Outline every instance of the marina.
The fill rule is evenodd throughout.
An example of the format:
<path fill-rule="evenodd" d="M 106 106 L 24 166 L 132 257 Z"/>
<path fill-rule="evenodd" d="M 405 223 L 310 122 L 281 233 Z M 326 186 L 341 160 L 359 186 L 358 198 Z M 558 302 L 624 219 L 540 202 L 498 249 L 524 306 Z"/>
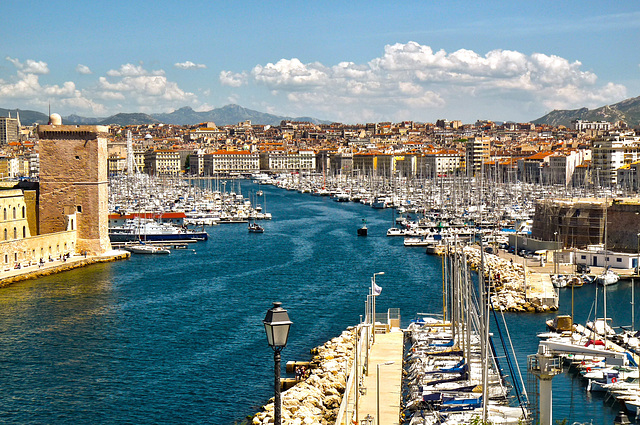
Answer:
<path fill-rule="evenodd" d="M 386 237 L 392 210 L 370 208 L 355 202 L 335 202 L 327 197 L 314 197 L 261 184 L 274 219 L 264 223 L 265 233 L 256 239 L 244 226 L 208 226 L 209 240 L 189 245 L 193 250 L 173 250 L 169 256 L 132 256 L 129 260 L 80 269 L 10 285 L 0 295 L 2 327 L 12 330 L 1 336 L 5 349 L 0 355 L 7 391 L 1 400 L 7 411 L 4 421 L 10 423 L 70 422 L 98 422 L 108 412 L 114 424 L 131 421 L 147 423 L 203 422 L 228 425 L 258 413 L 273 394 L 272 353 L 265 340 L 261 319 L 273 300 L 282 300 L 294 323 L 282 360 L 310 361 L 309 349 L 321 346 L 360 322 L 372 273 L 384 271 L 376 283 L 383 289 L 376 302 L 378 313 L 398 308 L 401 312 L 400 328 L 407 328 L 420 313 L 442 309 L 442 257 L 426 255 L 423 248 L 405 248 L 402 239 Z M 554 418 L 576 422 L 611 423 L 619 408 L 597 393 L 586 393 L 584 384 L 575 375 L 564 373 L 554 377 Z M 557 314 L 552 312 L 533 314 L 504 312 L 522 374 L 526 377 L 526 356 L 537 352 L 537 333 L 545 331 L 545 321 Z M 595 285 L 586 284 L 575 291 L 574 315 L 577 322 L 586 322 L 594 295 Z M 627 279 L 609 287 L 609 303 L 629 304 L 631 285 Z M 571 312 L 571 287 L 559 288 L 559 315 Z M 613 324 L 630 324 L 629 309 L 612 309 L 608 314 Z M 365 386 L 369 395 L 375 394 L 375 373 L 372 368 Z M 381 379 L 394 379 L 392 368 L 399 365 L 381 366 Z M 356 237 L 363 217 L 367 219 L 368 237 Z M 35 392 L 50 394 L 51 399 L 36 401 L 29 396 Z M 83 409 L 68 410 L 67 404 L 82 403 Z M 244 181 L 242 191 L 258 188 Z M 59 342 L 48 350 L 51 339 Z M 95 396 L 106 391 L 108 398 Z M 85 341 L 80 347 L 73 341 Z M 538 383 L 531 377 L 532 388 Z"/>

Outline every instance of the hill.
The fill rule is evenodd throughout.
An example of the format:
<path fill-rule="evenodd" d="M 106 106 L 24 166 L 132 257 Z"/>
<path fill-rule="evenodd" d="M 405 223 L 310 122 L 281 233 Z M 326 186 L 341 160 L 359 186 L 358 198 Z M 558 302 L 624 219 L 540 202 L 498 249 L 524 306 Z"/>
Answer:
<path fill-rule="evenodd" d="M 85 117 L 74 114 L 63 117 L 63 124 L 80 125 L 139 125 L 160 123 L 180 125 L 193 125 L 204 122 L 213 122 L 217 125 L 232 125 L 243 121 L 250 120 L 252 124 L 279 125 L 282 120 L 305 121 L 317 124 L 330 124 L 331 122 L 309 117 L 300 117 L 294 118 L 264 113 L 242 107 L 238 105 L 231 104 L 220 108 L 216 108 L 208 111 L 198 112 L 189 107 L 184 107 L 169 113 L 146 114 L 142 113 L 121 113 L 105 118 L 95 118 Z M 44 124 L 48 123 L 48 115 L 39 112 L 27 110 L 19 110 L 21 122 L 24 125 L 35 123 Z M 7 117 L 10 113 L 12 117 L 16 117 L 16 109 L 6 109 L 0 108 L 0 116 Z"/>
<path fill-rule="evenodd" d="M 9 115 L 13 118 L 16 118 L 18 111 L 20 116 L 20 121 L 22 125 L 30 125 L 34 123 L 43 124 L 48 124 L 48 115 L 36 111 L 28 110 L 12 109 L 8 109 L 0 108 L 0 117 L 8 117 Z"/>
<path fill-rule="evenodd" d="M 572 120 L 606 121 L 614 123 L 618 121 L 625 121 L 631 128 L 640 125 L 640 95 L 638 97 L 627 99 L 615 104 L 603 106 L 592 110 L 586 108 L 582 108 L 574 110 L 555 110 L 544 116 L 533 121 L 534 124 L 563 125 L 569 127 Z"/>
<path fill-rule="evenodd" d="M 208 111 L 198 112 L 189 107 L 184 107 L 176 110 L 170 113 L 160 114 L 151 114 L 155 119 L 168 124 L 187 125 L 191 125 L 204 122 L 213 122 L 217 125 L 232 125 L 243 121 L 250 120 L 252 124 L 275 125 L 279 125 L 282 120 L 307 121 L 317 124 L 323 123 L 332 123 L 329 121 L 324 121 L 313 118 L 306 117 L 294 118 L 264 113 L 239 106 L 240 105 L 231 104 L 222 107 L 213 109 Z"/>

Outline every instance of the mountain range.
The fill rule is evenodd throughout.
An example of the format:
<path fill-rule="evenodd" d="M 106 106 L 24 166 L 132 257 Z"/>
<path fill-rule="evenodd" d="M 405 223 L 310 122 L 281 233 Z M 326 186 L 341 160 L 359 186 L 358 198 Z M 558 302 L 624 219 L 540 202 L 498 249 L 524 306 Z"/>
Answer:
<path fill-rule="evenodd" d="M 615 104 L 603 106 L 595 109 L 582 108 L 573 110 L 555 110 L 533 121 L 534 124 L 546 124 L 555 126 L 562 125 L 569 127 L 572 120 L 605 121 L 615 123 L 619 121 L 623 121 L 631 127 L 635 127 L 640 125 L 640 96 L 627 99 Z"/>
<path fill-rule="evenodd" d="M 216 108 L 208 111 L 198 112 L 189 107 L 184 107 L 169 113 L 146 114 L 142 113 L 121 113 L 105 118 L 90 118 L 74 115 L 63 117 L 63 124 L 82 125 L 139 125 L 160 123 L 180 125 L 193 125 L 205 122 L 213 122 L 217 125 L 232 125 L 243 121 L 250 120 L 252 124 L 279 125 L 282 120 L 304 121 L 316 124 L 329 124 L 333 121 L 325 121 L 310 117 L 288 117 L 275 115 L 244 108 L 238 105 L 231 104 L 220 108 Z M 20 120 L 23 125 L 35 123 L 44 124 L 48 123 L 48 115 L 39 112 L 27 110 L 7 109 L 0 108 L 0 116 L 6 117 L 10 115 L 15 118 L 18 110 L 20 114 Z"/>
<path fill-rule="evenodd" d="M 121 113 L 105 118 L 90 118 L 74 115 L 63 117 L 63 124 L 96 125 L 138 125 L 160 123 L 182 125 L 193 125 L 205 122 L 213 122 L 217 125 L 232 125 L 243 121 L 250 120 L 252 124 L 279 125 L 282 120 L 304 121 L 316 124 L 330 124 L 332 121 L 325 121 L 310 117 L 288 117 L 275 115 L 244 108 L 238 105 L 232 104 L 206 111 L 198 112 L 189 107 L 183 107 L 170 113 L 157 113 L 153 114 L 135 113 Z M 555 110 L 531 122 L 535 124 L 562 125 L 569 127 L 572 120 L 604 121 L 613 122 L 624 121 L 631 127 L 640 126 L 640 96 L 627 99 L 615 104 L 603 106 L 595 109 L 582 108 L 573 110 Z M 0 108 L 0 116 L 6 117 L 10 115 L 15 118 L 18 110 L 22 124 L 45 124 L 49 121 L 47 115 L 40 112 L 29 110 L 6 109 Z"/>

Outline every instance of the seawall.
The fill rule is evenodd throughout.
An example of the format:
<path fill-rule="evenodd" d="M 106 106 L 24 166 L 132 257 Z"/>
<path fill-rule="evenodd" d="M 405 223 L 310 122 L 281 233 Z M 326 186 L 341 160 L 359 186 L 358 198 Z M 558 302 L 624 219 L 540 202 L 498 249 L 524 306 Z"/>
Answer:
<path fill-rule="evenodd" d="M 13 268 L 0 271 L 0 287 L 5 287 L 9 285 L 20 281 L 42 277 L 98 263 L 102 263 L 128 259 L 131 254 L 126 251 L 113 250 L 102 255 L 84 257 L 80 255 L 76 255 L 69 257 L 66 261 L 57 259 L 53 261 L 46 262 L 42 265 L 34 264 L 25 266 L 18 269 Z"/>

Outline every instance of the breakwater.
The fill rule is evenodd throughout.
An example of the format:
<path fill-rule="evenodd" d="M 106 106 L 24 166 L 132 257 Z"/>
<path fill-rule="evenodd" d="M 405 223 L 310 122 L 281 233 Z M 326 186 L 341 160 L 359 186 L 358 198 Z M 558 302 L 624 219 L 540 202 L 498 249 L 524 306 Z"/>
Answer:
<path fill-rule="evenodd" d="M 491 306 L 495 310 L 514 312 L 534 312 L 543 313 L 557 310 L 557 303 L 552 303 L 556 293 L 550 282 L 539 279 L 541 275 L 527 270 L 523 265 L 492 254 L 484 253 L 484 278 L 489 284 L 491 288 L 490 294 Z M 462 249 L 466 258 L 472 269 L 479 272 L 482 267 L 482 258 L 480 249 L 476 246 L 464 246 Z M 547 291 L 551 294 L 547 297 L 537 295 L 544 292 L 537 287 L 547 285 Z"/>
<path fill-rule="evenodd" d="M 338 336 L 311 350 L 313 356 L 309 365 L 309 373 L 308 377 L 291 388 L 283 392 L 281 396 L 283 422 L 291 425 L 312 424 L 331 425 L 335 424 L 342 399 L 346 387 L 347 373 L 353 362 L 355 342 L 355 330 L 352 328 L 343 332 Z M 272 400 L 269 404 L 263 406 L 263 410 L 255 415 L 252 420 L 253 425 L 266 425 L 273 422 L 274 404 Z"/>

